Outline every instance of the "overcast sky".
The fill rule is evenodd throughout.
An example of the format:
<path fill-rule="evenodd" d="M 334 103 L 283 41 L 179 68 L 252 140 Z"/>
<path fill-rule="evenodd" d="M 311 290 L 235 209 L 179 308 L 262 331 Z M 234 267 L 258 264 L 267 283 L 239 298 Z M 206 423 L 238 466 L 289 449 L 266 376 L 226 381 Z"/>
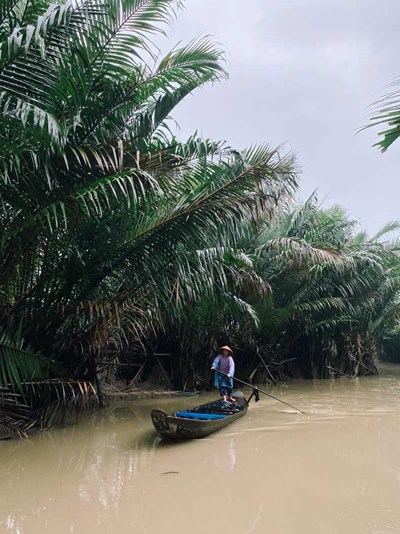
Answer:
<path fill-rule="evenodd" d="M 276 145 L 283 143 L 297 154 L 302 170 L 301 196 L 305 199 L 314 189 L 318 189 L 320 198 L 327 197 L 325 205 L 341 203 L 371 234 L 390 220 L 400 219 L 400 141 L 384 154 L 372 147 L 377 132 L 372 130 L 356 134 L 358 127 L 365 124 L 369 104 L 384 92 L 385 86 L 400 74 L 399 0 L 267 0 L 186 0 L 186 9 L 178 14 L 178 20 L 170 33 L 170 45 L 180 41 L 186 42 L 199 33 L 213 34 L 226 50 L 230 79 L 226 82 L 200 90 L 183 102 L 174 114 L 181 127 L 181 136 L 189 135 L 197 128 L 203 136 L 226 141 L 237 149 L 256 143 L 267 142 Z"/>

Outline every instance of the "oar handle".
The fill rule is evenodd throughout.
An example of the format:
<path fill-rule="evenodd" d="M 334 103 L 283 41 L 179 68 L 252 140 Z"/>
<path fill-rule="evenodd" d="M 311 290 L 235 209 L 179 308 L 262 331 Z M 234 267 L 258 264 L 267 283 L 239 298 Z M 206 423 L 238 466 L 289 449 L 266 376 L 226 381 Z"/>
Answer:
<path fill-rule="evenodd" d="M 238 382 L 249 387 L 254 388 L 255 388 L 260 392 L 289 407 L 299 412 L 300 413 L 304 413 L 303 411 L 296 407 L 295 407 L 288 403 L 264 391 L 253 385 L 241 380 L 234 377 L 230 377 L 232 378 Z M 216 372 L 227 377 L 231 376 L 221 371 L 214 369 Z"/>

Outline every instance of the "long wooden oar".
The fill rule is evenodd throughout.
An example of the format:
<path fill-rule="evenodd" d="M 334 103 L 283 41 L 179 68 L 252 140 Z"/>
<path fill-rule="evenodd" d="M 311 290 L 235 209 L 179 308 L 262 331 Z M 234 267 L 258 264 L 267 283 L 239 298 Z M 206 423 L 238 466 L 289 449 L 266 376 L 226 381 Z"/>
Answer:
<path fill-rule="evenodd" d="M 272 398 L 277 401 L 282 403 L 291 408 L 299 412 L 300 413 L 304 413 L 303 411 L 276 397 L 260 389 L 256 386 L 248 383 L 239 379 L 232 377 L 234 380 L 253 389 L 255 389 L 260 392 Z M 228 377 L 230 376 L 222 372 L 215 369 L 215 371 L 224 376 Z"/>

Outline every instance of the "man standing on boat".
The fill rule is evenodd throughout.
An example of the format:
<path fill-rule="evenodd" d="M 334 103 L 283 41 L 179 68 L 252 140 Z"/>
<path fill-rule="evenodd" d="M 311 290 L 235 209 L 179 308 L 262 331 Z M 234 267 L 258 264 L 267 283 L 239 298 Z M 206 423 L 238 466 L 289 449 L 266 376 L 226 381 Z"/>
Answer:
<path fill-rule="evenodd" d="M 220 348 L 221 353 L 215 358 L 211 368 L 215 373 L 214 385 L 219 389 L 220 395 L 224 401 L 237 402 L 232 396 L 233 384 L 233 379 L 235 368 L 235 364 L 232 355 L 232 351 L 229 346 L 224 346 Z"/>

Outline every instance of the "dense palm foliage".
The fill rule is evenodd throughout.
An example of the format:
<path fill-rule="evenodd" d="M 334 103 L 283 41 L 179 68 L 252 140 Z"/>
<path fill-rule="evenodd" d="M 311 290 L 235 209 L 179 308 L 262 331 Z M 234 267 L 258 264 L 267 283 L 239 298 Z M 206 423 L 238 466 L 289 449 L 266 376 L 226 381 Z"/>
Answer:
<path fill-rule="evenodd" d="M 398 310 L 390 306 L 397 304 L 396 299 L 399 286 L 399 264 L 396 254 L 396 246 L 381 242 L 387 233 L 398 228 L 395 224 L 390 225 L 374 238 L 370 239 L 363 233 L 356 233 L 354 224 L 339 207 L 325 211 L 318 208 L 316 199 L 312 198 L 304 205 L 283 216 L 262 234 L 259 249 L 259 268 L 262 274 L 269 279 L 275 293 L 274 308 L 279 312 L 277 329 L 273 315 L 273 329 L 265 341 L 275 336 L 280 349 L 275 348 L 275 358 L 280 351 L 283 357 L 296 358 L 296 364 L 306 376 L 315 377 L 327 376 L 332 373 L 356 375 L 374 372 L 375 368 L 374 358 L 378 352 L 382 333 L 379 328 L 389 328 L 389 319 L 385 314 L 393 311 L 392 321 L 398 321 Z M 270 326 L 268 322 L 262 332 Z M 267 313 L 267 321 L 272 319 Z M 276 261 L 279 267 L 273 266 Z"/>
<path fill-rule="evenodd" d="M 236 347 L 236 355 L 243 372 L 249 377 L 259 373 L 266 379 L 274 381 L 285 375 L 300 375 L 308 377 L 355 376 L 376 373 L 376 361 L 382 350 L 384 339 L 399 326 L 399 302 L 400 267 L 397 243 L 388 239 L 399 226 L 395 223 L 389 224 L 370 240 L 363 232 L 357 232 L 356 224 L 339 207 L 323 210 L 318 207 L 317 199 L 313 196 L 306 204 L 277 211 L 271 221 L 259 221 L 258 230 L 251 229 L 240 244 L 240 254 L 229 258 L 227 268 L 238 269 L 238 260 L 248 279 L 257 280 L 264 285 L 263 297 L 249 285 L 242 284 L 235 294 L 252 306 L 253 316 L 237 317 L 231 306 L 230 296 L 220 295 L 218 300 L 204 300 L 198 304 L 195 315 L 182 322 L 170 343 L 178 345 L 181 357 L 190 355 L 190 367 L 196 369 L 196 381 L 206 381 L 209 362 L 207 355 L 221 343 L 228 341 Z"/>
<path fill-rule="evenodd" d="M 289 195 L 297 183 L 293 160 L 264 145 L 240 153 L 220 144 L 193 137 L 181 144 L 168 131 L 168 114 L 188 94 L 205 84 L 225 77 L 222 52 L 207 38 L 200 38 L 159 58 L 150 38 L 169 20 L 177 3 L 171 0 L 80 1 L 54 4 L 19 1 L 2 4 L 0 84 L 2 109 L 0 139 L 3 157 L 0 171 L 1 221 L 0 259 L 2 336 L 0 376 L 3 388 L 17 387 L 24 399 L 23 383 L 33 380 L 47 380 L 61 375 L 95 378 L 96 357 L 107 345 L 144 344 L 165 326 L 165 316 L 178 318 L 200 295 L 213 294 L 215 278 L 219 287 L 226 286 L 220 249 L 237 241 L 242 221 L 250 224 L 259 210 L 271 210 L 276 198 Z"/>
<path fill-rule="evenodd" d="M 193 136 L 183 142 L 173 137 L 168 124 L 175 105 L 196 89 L 226 77 L 221 50 L 206 36 L 161 56 L 151 39 L 165 28 L 180 5 L 175 0 L 75 0 L 51 4 L 47 1 L 15 0 L 0 3 L 0 146 L 1 150 L 0 185 L 0 432 L 22 431 L 38 422 L 44 427 L 63 417 L 60 406 L 87 401 L 99 359 L 106 362 L 112 352 L 114 366 L 123 350 L 135 348 L 146 354 L 161 346 L 173 353 L 179 385 L 206 384 L 210 353 L 222 339 L 234 344 L 246 357 L 238 358 L 244 372 L 252 373 L 259 360 L 275 368 L 268 375 L 278 376 L 285 360 L 295 360 L 295 369 L 308 376 L 326 376 L 330 371 L 355 375 L 375 371 L 373 358 L 383 335 L 397 324 L 398 265 L 395 247 L 354 232 L 353 225 L 340 210 L 320 211 L 314 198 L 298 209 L 292 205 L 297 186 L 297 169 L 293 157 L 263 144 L 240 152 L 224 144 Z"/>

